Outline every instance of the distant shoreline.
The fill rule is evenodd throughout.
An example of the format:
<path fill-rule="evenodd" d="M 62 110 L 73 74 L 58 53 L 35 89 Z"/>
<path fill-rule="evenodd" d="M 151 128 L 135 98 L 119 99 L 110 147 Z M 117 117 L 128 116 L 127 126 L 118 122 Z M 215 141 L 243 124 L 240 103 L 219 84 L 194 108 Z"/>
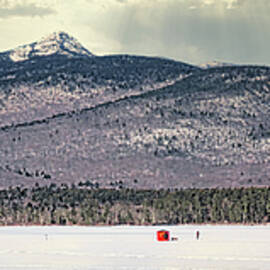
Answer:
<path fill-rule="evenodd" d="M 192 224 L 194 223 L 186 224 L 149 224 L 133 225 L 127 224 L 107 225 L 101 225 L 103 224 L 97 225 L 93 225 L 73 224 L 62 225 L 56 224 L 48 224 L 44 225 L 38 224 L 18 224 L 0 225 L 0 228 L 5 227 L 96 227 L 94 228 L 101 227 L 160 227 L 164 226 L 165 227 L 169 227 L 194 226 L 199 226 L 197 227 L 204 226 L 242 226 L 246 227 L 257 226 L 261 226 L 263 227 L 270 226 L 270 222 L 266 223 L 249 224 L 243 223 L 218 223 L 214 224 L 212 223 Z"/>

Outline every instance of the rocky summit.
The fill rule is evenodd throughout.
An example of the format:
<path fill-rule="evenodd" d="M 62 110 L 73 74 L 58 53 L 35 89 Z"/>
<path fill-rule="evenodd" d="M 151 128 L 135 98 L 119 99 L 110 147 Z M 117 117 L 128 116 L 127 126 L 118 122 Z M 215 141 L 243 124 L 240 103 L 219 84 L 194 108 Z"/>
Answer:
<path fill-rule="evenodd" d="M 119 55 L 95 56 L 71 37 L 62 32 L 50 36 L 39 42 L 24 46 L 14 50 L 0 54 L 0 186 L 4 188 L 8 186 L 59 183 L 73 183 L 86 182 L 108 188 L 113 187 L 154 188 L 178 188 L 270 186 L 270 126 L 269 122 L 270 110 L 270 67 L 223 65 L 204 69 L 184 63 L 167 59 L 141 56 Z"/>
<path fill-rule="evenodd" d="M 11 50 L 2 54 L 2 57 L 8 58 L 15 62 L 24 61 L 39 56 L 46 56 L 55 54 L 58 55 L 64 55 L 72 57 L 77 56 L 87 56 L 89 57 L 94 56 L 85 48 L 74 38 L 70 36 L 64 32 L 56 32 L 44 38 L 38 42 L 33 43 L 21 46 L 13 50 Z"/>

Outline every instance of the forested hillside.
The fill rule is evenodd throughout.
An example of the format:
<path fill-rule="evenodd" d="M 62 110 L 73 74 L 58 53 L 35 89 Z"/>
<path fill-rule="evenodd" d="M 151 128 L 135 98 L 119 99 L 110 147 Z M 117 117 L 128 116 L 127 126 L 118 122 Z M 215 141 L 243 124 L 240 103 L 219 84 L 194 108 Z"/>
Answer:
<path fill-rule="evenodd" d="M 78 185 L 68 186 L 64 184 L 59 186 L 54 184 L 44 187 L 35 186 L 29 189 L 18 187 L 0 191 L 0 225 L 96 225 L 118 225 L 122 224 L 137 225 L 142 225 L 208 223 L 233 223 L 258 224 L 270 222 L 270 188 L 212 189 L 192 189 L 169 191 L 171 190 L 145 190 L 123 189 L 120 184 L 117 189 L 99 189 L 95 183 L 85 182 Z"/>
<path fill-rule="evenodd" d="M 107 102 L 112 101 L 129 96 L 142 93 L 169 85 L 189 75 L 193 72 L 200 69 L 190 65 L 166 59 L 139 56 L 119 55 L 95 57 L 79 57 L 73 58 L 63 55 L 38 56 L 21 62 L 0 62 L 0 126 L 26 122 L 53 116 L 54 114 L 89 108 Z"/>
<path fill-rule="evenodd" d="M 122 182 L 124 187 L 138 189 L 197 188 L 270 186 L 270 68 L 258 66 L 222 66 L 214 68 L 203 69 L 187 64 L 162 58 L 124 55 L 95 56 L 66 34 L 58 33 L 40 42 L 28 45 L 0 54 L 0 188 L 20 185 L 31 186 L 38 182 L 41 186 L 53 183 L 77 183 L 88 181 L 98 183 L 101 188 L 110 188 L 112 183 Z"/>
<path fill-rule="evenodd" d="M 127 187 L 134 187 L 133 180 L 138 179 L 137 187 L 144 188 L 219 187 L 265 185 L 270 184 L 270 127 L 268 119 L 270 112 L 270 102 L 269 85 L 270 69 L 265 67 L 247 67 L 225 67 L 200 71 L 170 86 L 146 93 L 109 102 L 90 108 L 63 113 L 41 120 L 3 127 L 0 131 L 0 149 L 2 178 L 7 182 L 2 181 L 2 186 L 11 183 L 31 183 L 38 181 L 44 184 L 53 182 L 76 182 L 89 180 L 97 182 L 104 187 L 108 187 L 110 182 L 123 181 Z"/>

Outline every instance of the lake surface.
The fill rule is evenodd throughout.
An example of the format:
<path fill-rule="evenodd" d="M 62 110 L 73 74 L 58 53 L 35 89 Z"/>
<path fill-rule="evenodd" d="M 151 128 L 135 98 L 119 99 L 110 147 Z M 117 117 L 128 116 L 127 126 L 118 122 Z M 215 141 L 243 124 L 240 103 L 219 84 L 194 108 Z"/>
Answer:
<path fill-rule="evenodd" d="M 103 227 L 78 227 L 74 226 L 56 227 L 51 226 L 41 227 L 36 226 L 30 227 L 0 227 L 0 269 L 9 270 L 28 269 L 43 270 L 115 270 L 215 270 L 232 269 L 247 270 L 270 269 L 270 226 L 212 226 L 208 225 L 198 226 L 151 226 L 147 227 L 129 226 Z M 160 229 L 168 229 L 173 237 L 177 237 L 179 241 L 161 242 L 156 241 L 156 232 Z M 196 230 L 200 231 L 200 239 L 196 239 Z"/>

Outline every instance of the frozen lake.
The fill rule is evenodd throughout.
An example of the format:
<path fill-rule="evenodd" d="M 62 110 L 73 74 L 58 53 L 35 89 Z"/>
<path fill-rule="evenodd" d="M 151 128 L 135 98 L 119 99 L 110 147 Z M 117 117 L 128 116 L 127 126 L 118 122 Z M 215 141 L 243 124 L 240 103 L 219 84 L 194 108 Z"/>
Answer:
<path fill-rule="evenodd" d="M 270 269 L 270 226 L 188 226 L 182 226 L 142 227 L 132 226 L 100 227 L 0 227 L 0 269 L 9 270 L 28 269 L 43 270 L 84 270 L 88 269 L 111 270 L 195 270 L 232 269 L 247 270 Z M 156 242 L 156 231 L 160 229 L 168 229 L 173 237 L 178 237 L 178 241 Z M 200 239 L 196 240 L 195 233 L 198 229 L 200 233 Z"/>

